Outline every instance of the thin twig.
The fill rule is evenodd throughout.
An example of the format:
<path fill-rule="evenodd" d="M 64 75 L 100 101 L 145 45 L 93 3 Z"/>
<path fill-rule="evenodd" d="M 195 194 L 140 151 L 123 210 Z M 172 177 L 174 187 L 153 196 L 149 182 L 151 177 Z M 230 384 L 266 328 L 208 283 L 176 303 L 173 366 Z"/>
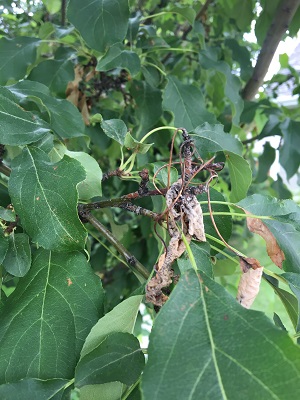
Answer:
<path fill-rule="evenodd" d="M 149 277 L 151 275 L 146 268 L 127 250 L 114 236 L 104 225 L 102 225 L 100 221 L 89 212 L 82 212 L 81 215 L 87 221 L 102 234 L 105 239 L 109 241 L 124 258 L 126 261 L 127 265 L 137 277 L 141 283 L 145 283 Z"/>
<path fill-rule="evenodd" d="M 118 207 L 119 205 L 129 201 L 136 200 L 143 197 L 152 196 L 163 195 L 167 192 L 167 188 L 164 188 L 159 191 L 157 190 L 153 190 L 146 192 L 148 193 L 141 194 L 140 195 L 138 191 L 130 193 L 119 198 L 117 198 L 96 202 L 85 204 L 80 204 L 80 210 L 87 210 L 85 211 L 96 209 L 111 207 Z"/>

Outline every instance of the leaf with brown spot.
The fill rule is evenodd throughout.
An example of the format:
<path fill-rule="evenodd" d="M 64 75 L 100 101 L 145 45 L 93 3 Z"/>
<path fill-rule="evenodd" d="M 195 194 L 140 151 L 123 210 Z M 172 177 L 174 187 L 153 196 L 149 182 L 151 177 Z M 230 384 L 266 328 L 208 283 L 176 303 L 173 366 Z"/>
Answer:
<path fill-rule="evenodd" d="M 285 259 L 284 253 L 279 246 L 274 236 L 265 224 L 260 219 L 247 217 L 247 224 L 248 228 L 251 232 L 259 234 L 265 241 L 266 243 L 267 252 L 269 256 L 274 263 L 276 265 L 280 268 L 282 268 L 282 263 Z M 249 214 L 246 210 L 245 213 Z"/>

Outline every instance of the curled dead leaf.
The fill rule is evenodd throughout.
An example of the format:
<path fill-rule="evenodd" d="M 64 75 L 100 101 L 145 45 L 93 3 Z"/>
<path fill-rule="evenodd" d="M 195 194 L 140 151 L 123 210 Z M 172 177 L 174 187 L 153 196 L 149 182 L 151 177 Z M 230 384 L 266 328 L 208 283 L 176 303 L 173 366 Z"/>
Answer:
<path fill-rule="evenodd" d="M 240 265 L 242 272 L 238 288 L 237 299 L 242 306 L 246 308 L 250 308 L 256 297 L 259 292 L 261 279 L 262 278 L 263 268 L 260 264 L 259 261 L 254 258 L 248 258 L 240 257 Z"/>
<path fill-rule="evenodd" d="M 202 209 L 195 195 L 191 194 L 188 188 L 181 193 L 182 184 L 182 180 L 180 179 L 169 188 L 166 194 L 166 201 L 168 208 L 168 229 L 170 236 L 169 244 L 165 252 L 161 255 L 155 268 L 156 274 L 148 283 L 146 287 L 146 300 L 158 306 L 163 306 L 168 297 L 161 291 L 172 283 L 173 275 L 173 271 L 171 267 L 174 261 L 183 254 L 186 248 L 181 236 L 182 234 L 176 224 L 176 220 L 180 225 L 183 233 L 189 244 L 193 237 L 200 241 L 206 241 L 204 229 Z"/>
<path fill-rule="evenodd" d="M 251 232 L 256 233 L 262 237 L 265 240 L 267 252 L 269 256 L 274 263 L 276 265 L 280 268 L 282 268 L 282 263 L 285 259 L 284 253 L 280 248 L 274 236 L 265 224 L 260 219 L 247 217 L 247 224 L 248 228 Z M 244 211 L 249 214 L 245 209 Z"/>

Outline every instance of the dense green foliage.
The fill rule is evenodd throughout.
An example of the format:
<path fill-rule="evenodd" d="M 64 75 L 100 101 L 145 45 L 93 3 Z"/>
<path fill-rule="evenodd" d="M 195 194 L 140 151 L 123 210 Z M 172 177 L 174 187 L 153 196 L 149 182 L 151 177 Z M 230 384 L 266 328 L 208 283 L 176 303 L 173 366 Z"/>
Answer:
<path fill-rule="evenodd" d="M 242 90 L 251 81 L 253 61 L 262 49 L 281 1 L 228 0 L 210 1 L 126 0 L 12 1 L 5 0 L 0 7 L 0 294 L 0 398 L 10 400 L 52 399 L 93 400 L 273 399 L 288 400 L 300 397 L 300 349 L 297 342 L 300 332 L 300 209 L 280 175 L 274 180 L 269 173 L 277 155 L 288 179 L 296 176 L 300 162 L 300 106 L 297 100 L 292 108 L 280 106 L 275 100 L 279 89 L 288 79 L 296 96 L 300 93 L 299 77 L 285 54 L 279 58 L 289 74 L 276 74 L 252 100 Z M 299 7 L 289 24 L 288 36 L 296 36 L 300 23 Z M 140 345 L 149 334 L 149 318 L 154 322 L 147 350 Z M 262 155 L 255 152 L 255 142 L 267 138 Z M 244 307 L 257 296 L 261 274 L 263 281 L 252 311 Z M 255 24 L 256 43 L 245 39 Z M 167 262 L 167 284 L 158 285 Z M 272 140 L 275 136 L 282 137 L 276 149 Z M 205 231 L 201 228 L 201 207 Z"/>

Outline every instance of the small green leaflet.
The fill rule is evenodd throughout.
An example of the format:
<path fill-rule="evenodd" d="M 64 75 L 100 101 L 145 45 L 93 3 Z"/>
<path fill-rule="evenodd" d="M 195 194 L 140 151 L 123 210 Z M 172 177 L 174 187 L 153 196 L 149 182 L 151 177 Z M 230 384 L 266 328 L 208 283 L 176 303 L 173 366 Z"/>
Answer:
<path fill-rule="evenodd" d="M 25 275 L 28 271 L 30 267 L 31 263 L 31 248 L 29 242 L 29 238 L 27 234 L 23 233 L 15 233 L 13 232 L 8 239 L 9 246 L 3 261 L 3 266 L 7 272 L 14 276 L 21 277 Z"/>
<path fill-rule="evenodd" d="M 229 152 L 225 152 L 226 160 L 229 170 L 231 184 L 231 188 L 230 199 L 233 202 L 237 202 L 246 197 L 248 189 L 252 181 L 252 172 L 249 163 L 242 157 L 236 154 Z"/>
<path fill-rule="evenodd" d="M 27 144 L 35 142 L 44 137 L 51 129 L 48 123 L 38 118 L 30 112 L 27 112 L 16 103 L 17 99 L 7 88 L 0 87 L 0 115 L 1 119 L 0 130 L 1 142 L 2 144 L 15 146 Z"/>
<path fill-rule="evenodd" d="M 124 143 L 124 146 L 128 149 L 132 150 L 133 152 L 143 154 L 147 153 L 149 149 L 153 144 L 154 143 L 148 144 L 140 142 L 133 138 L 131 134 L 128 132 L 127 132 Z"/>
<path fill-rule="evenodd" d="M 289 400 L 291 392 L 295 398 L 300 397 L 300 348 L 294 344 L 288 334 L 279 329 L 262 313 L 242 308 L 223 288 L 205 275 L 190 268 L 180 279 L 167 302 L 157 316 L 150 337 L 148 352 L 148 360 L 142 378 L 143 400 L 184 399 L 197 400 L 208 394 L 210 399 L 222 399 L 232 400 L 249 399 L 249 392 L 253 399 L 275 400 L 273 399 Z M 238 337 L 236 330 L 239 326 Z"/>
<path fill-rule="evenodd" d="M 20 36 L 13 39 L 8 39 L 4 37 L 0 38 L 0 84 L 5 85 L 9 80 L 16 81 L 24 77 L 26 74 L 28 66 L 33 64 L 36 58 L 36 49 L 41 40 L 31 37 Z"/>
<path fill-rule="evenodd" d="M 85 179 L 85 172 L 79 162 L 66 156 L 59 163 L 51 164 L 47 154 L 35 147 L 25 147 L 21 155 L 15 158 L 12 163 L 12 172 L 9 181 L 9 191 L 14 207 L 22 222 L 24 228 L 34 242 L 47 249 L 62 251 L 67 251 L 83 249 L 85 244 L 87 234 L 85 229 L 78 218 L 77 209 L 78 194 L 76 188 L 77 184 Z"/>
<path fill-rule="evenodd" d="M 74 377 L 74 368 L 77 363 L 83 343 L 91 328 L 103 314 L 104 293 L 99 279 L 91 269 L 84 255 L 80 252 L 56 253 L 40 249 L 36 254 L 31 268 L 27 275 L 19 281 L 16 289 L 9 297 L 0 311 L 1 324 L 0 331 L 1 348 L 0 383 L 16 382 L 28 376 L 41 379 L 51 379 L 55 378 L 70 379 Z"/>
<path fill-rule="evenodd" d="M 101 183 L 102 177 L 102 171 L 99 165 L 95 159 L 88 154 L 84 152 L 80 152 L 66 151 L 65 154 L 70 157 L 76 159 L 81 164 L 84 169 L 86 174 L 86 178 L 81 182 L 77 186 L 78 193 L 81 200 L 88 200 L 94 197 L 98 196 L 102 196 L 102 187 Z"/>
<path fill-rule="evenodd" d="M 127 128 L 125 124 L 122 120 L 118 119 L 113 119 L 109 120 L 101 120 L 100 124 L 105 134 L 109 137 L 115 140 L 123 146 L 127 132 Z"/>
<path fill-rule="evenodd" d="M 128 1 L 126 0 L 111 1 L 101 0 L 85 0 L 84 2 L 80 0 L 71 0 L 68 5 L 68 19 L 80 33 L 83 38 L 90 47 L 100 52 L 104 52 L 109 46 L 119 42 L 122 42 L 126 35 L 128 27 L 129 12 Z"/>

